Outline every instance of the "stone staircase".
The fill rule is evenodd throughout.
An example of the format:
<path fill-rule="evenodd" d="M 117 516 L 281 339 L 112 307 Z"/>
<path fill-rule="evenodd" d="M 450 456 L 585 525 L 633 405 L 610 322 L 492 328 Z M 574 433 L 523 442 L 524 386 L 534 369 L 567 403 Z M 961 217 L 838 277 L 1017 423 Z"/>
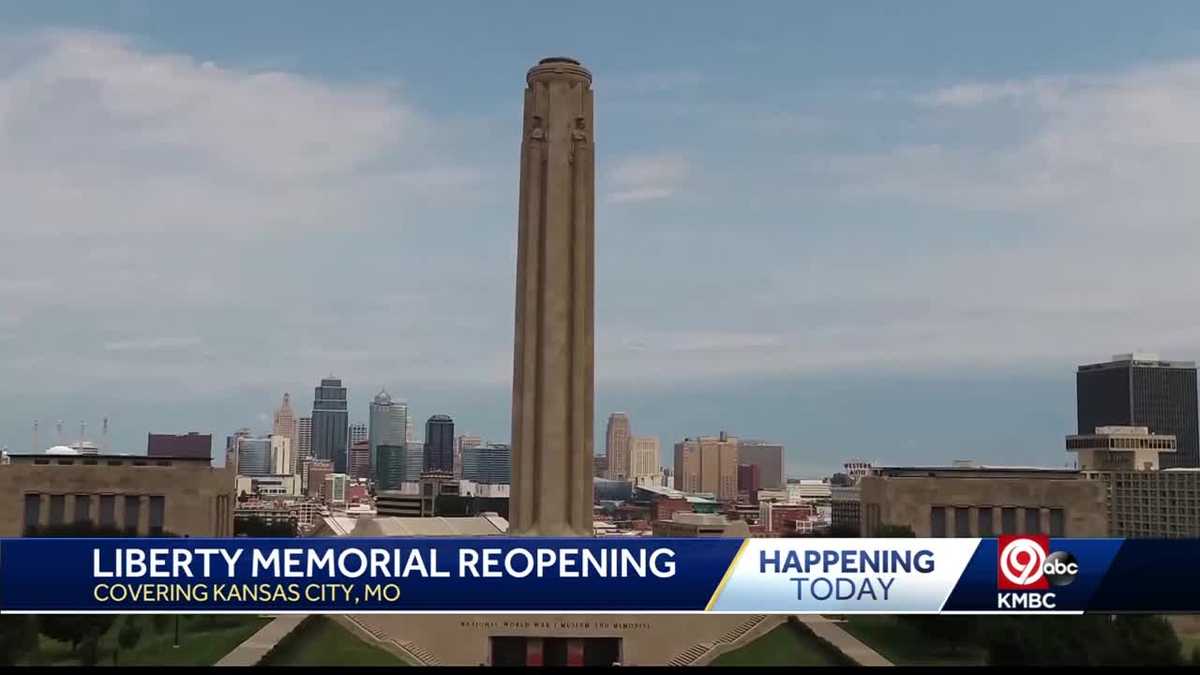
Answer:
<path fill-rule="evenodd" d="M 679 666 L 700 665 L 702 660 L 707 661 L 706 657 L 710 655 L 717 656 L 713 652 L 720 648 L 722 652 L 727 651 L 726 647 L 731 647 L 753 630 L 759 627 L 768 619 L 770 615 L 754 615 L 744 622 L 725 633 L 715 641 L 699 643 L 688 648 L 668 661 L 667 666 Z"/>
<path fill-rule="evenodd" d="M 413 656 L 415 661 L 421 665 L 442 665 L 440 660 L 436 656 L 412 642 L 408 641 L 404 641 L 398 643 L 406 652 Z"/>
<path fill-rule="evenodd" d="M 370 626 L 351 616 L 344 615 L 343 618 L 359 630 L 385 646 L 394 647 L 388 651 L 400 651 L 404 657 L 415 665 L 435 666 L 444 664 L 433 654 L 410 641 L 398 641 L 388 636 L 381 631 Z"/>
<path fill-rule="evenodd" d="M 667 664 L 669 666 L 684 666 L 693 664 L 711 648 L 712 643 L 701 643 L 690 647 L 671 659 Z"/>

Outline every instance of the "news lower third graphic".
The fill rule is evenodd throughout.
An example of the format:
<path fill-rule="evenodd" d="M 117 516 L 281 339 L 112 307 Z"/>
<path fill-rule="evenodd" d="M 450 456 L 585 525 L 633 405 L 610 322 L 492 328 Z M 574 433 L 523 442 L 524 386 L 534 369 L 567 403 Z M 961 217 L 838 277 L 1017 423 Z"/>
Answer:
<path fill-rule="evenodd" d="M 1151 613 L 1200 611 L 1200 592 L 1193 591 L 1194 571 L 1200 567 L 1200 540 L 1065 539 L 1033 535 L 980 539 L 587 539 L 527 537 L 291 540 L 269 539 L 0 539 L 0 613 L 170 613 L 174 612 L 425 613 L 577 612 L 742 613 Z"/>

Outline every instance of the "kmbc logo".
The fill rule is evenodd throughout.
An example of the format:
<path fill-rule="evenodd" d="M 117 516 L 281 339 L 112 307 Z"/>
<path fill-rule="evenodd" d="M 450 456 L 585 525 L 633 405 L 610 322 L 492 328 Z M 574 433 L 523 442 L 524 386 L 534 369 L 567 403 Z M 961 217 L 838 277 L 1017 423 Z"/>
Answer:
<path fill-rule="evenodd" d="M 1002 590 L 1045 590 L 1053 586 L 1066 586 L 1074 580 L 1080 568 L 1073 555 L 1066 551 L 1049 552 L 1049 537 L 1042 535 L 1024 535 L 1020 536 L 1000 536 L 998 542 L 998 588 Z"/>

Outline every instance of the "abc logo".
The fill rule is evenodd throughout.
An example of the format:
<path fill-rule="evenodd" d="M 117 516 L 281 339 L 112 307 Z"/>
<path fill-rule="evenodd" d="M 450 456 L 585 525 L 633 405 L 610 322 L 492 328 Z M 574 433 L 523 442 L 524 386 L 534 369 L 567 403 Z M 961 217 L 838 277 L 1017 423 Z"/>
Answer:
<path fill-rule="evenodd" d="M 1045 535 L 1029 535 L 1025 536 L 1001 536 L 998 543 L 998 588 L 1008 590 L 1042 590 L 1054 586 L 1065 586 L 1073 582 L 1079 570 L 1078 563 L 1071 553 L 1063 551 L 1049 552 L 1049 540 Z"/>
<path fill-rule="evenodd" d="M 1058 587 L 1069 585 L 1075 578 L 1079 571 L 1078 563 L 1071 553 L 1064 551 L 1056 551 L 1048 556 L 1043 567 L 1044 574 L 1050 585 Z"/>

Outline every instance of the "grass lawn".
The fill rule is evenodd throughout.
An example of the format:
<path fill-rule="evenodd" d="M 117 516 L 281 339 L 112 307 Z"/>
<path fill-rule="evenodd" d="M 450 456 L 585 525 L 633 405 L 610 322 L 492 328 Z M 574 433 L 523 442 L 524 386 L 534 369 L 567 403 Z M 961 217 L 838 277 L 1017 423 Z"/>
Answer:
<path fill-rule="evenodd" d="M 181 630 L 180 647 L 173 647 L 173 625 L 164 633 L 155 635 L 149 639 L 145 637 L 132 651 L 120 655 L 120 665 L 161 665 L 165 666 L 182 665 L 212 665 L 271 621 L 271 618 L 239 615 L 220 617 L 224 621 L 232 619 L 231 624 L 204 630 L 198 627 L 194 634 Z"/>
<path fill-rule="evenodd" d="M 839 661 L 829 654 L 826 647 L 792 624 L 784 623 L 746 646 L 719 656 L 711 665 L 718 666 L 817 666 L 840 665 Z"/>
<path fill-rule="evenodd" d="M 983 649 L 974 645 L 958 646 L 934 643 L 895 616 L 877 615 L 851 615 L 841 627 L 897 665 L 985 665 L 986 655 Z"/>
<path fill-rule="evenodd" d="M 150 616 L 120 616 L 100 639 L 98 665 L 105 666 L 113 665 L 113 652 L 117 645 L 116 637 L 123 622 L 131 620 L 138 621 L 142 629 L 141 638 L 134 648 L 120 651 L 118 665 L 166 666 L 183 665 L 206 666 L 214 663 L 269 622 L 269 618 L 246 615 L 204 616 L 180 616 L 180 647 L 173 647 L 175 618 L 171 617 L 156 631 Z M 39 635 L 38 650 L 25 660 L 31 665 L 78 665 L 80 661 L 78 656 L 72 654 L 69 644 Z"/>
<path fill-rule="evenodd" d="M 386 650 L 367 643 L 332 619 L 322 616 L 314 616 L 306 621 L 280 643 L 272 654 L 259 665 L 281 666 L 294 665 L 317 666 L 404 666 L 409 664 Z"/>

